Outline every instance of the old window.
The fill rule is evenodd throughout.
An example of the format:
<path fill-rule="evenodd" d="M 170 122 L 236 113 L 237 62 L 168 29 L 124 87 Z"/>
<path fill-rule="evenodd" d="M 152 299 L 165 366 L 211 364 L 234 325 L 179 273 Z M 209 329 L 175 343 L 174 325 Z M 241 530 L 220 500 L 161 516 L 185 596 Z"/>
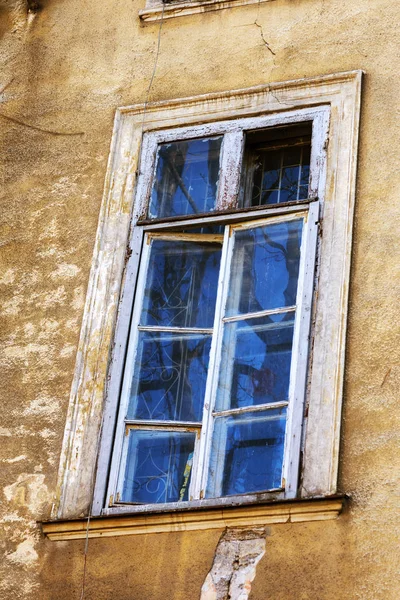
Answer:
<path fill-rule="evenodd" d="M 361 78 L 359 71 L 316 78 L 118 109 L 116 119 L 65 433 L 53 518 L 156 512 L 171 517 L 165 527 L 176 527 L 172 505 L 188 514 L 187 528 L 197 526 L 189 512 L 208 506 L 274 501 L 274 519 L 286 519 L 287 505 L 279 500 L 301 499 L 308 504 L 301 519 L 332 518 L 337 512 L 336 504 L 328 515 L 315 498 L 332 498 L 337 488 L 342 391 Z M 242 522 L 242 509 L 228 513 L 231 521 Z M 208 526 L 217 526 L 210 507 Z M 246 522 L 253 523 L 254 506 Z"/>
<path fill-rule="evenodd" d="M 140 256 L 132 316 L 124 325 L 130 331 L 124 368 L 107 498 L 109 507 L 124 504 L 154 504 L 257 493 L 273 493 L 275 497 L 295 497 L 297 489 L 306 382 L 318 219 L 318 202 L 310 180 L 310 164 L 314 165 L 315 179 L 321 158 L 312 145 L 312 135 L 321 137 L 321 110 L 302 114 L 300 122 L 265 128 L 263 121 L 214 124 L 217 135 L 201 136 L 202 127 L 148 135 L 143 141 L 142 176 L 137 189 L 143 213 L 136 224 L 136 241 L 132 251 Z"/>

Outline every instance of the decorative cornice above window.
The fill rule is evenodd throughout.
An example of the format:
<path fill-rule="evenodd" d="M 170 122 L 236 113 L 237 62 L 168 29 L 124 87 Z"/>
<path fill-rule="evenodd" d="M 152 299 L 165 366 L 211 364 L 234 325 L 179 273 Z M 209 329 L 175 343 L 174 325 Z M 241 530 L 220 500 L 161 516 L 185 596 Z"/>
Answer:
<path fill-rule="evenodd" d="M 181 1 L 163 2 L 159 0 L 147 0 L 145 9 L 139 11 L 139 16 L 142 21 L 151 22 L 167 19 L 194 14 L 203 13 L 229 8 L 233 8 L 246 5 L 257 4 L 261 2 L 270 2 L 274 0 L 214 0 L 192 1 Z"/>

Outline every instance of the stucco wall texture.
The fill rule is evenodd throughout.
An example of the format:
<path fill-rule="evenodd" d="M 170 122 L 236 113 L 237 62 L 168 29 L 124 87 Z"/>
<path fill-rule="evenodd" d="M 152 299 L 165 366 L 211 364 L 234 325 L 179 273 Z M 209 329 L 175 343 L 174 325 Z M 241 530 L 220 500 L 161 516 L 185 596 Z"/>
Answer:
<path fill-rule="evenodd" d="M 140 25 L 138 14 L 144 0 L 85 2 L 81 0 L 40 0 L 40 9 L 30 11 L 23 0 L 0 0 L 1 71 L 0 80 L 0 116 L 2 179 L 1 224 L 1 428 L 1 486 L 2 549 L 0 599 L 80 599 L 85 541 L 51 542 L 43 538 L 37 522 L 50 516 L 71 384 L 116 106 L 144 102 L 155 63 L 159 24 Z M 399 45 L 400 4 L 391 0 L 274 0 L 270 2 L 168 20 L 162 26 L 157 67 L 148 100 L 161 100 L 363 68 L 364 72 L 348 333 L 339 489 L 351 495 L 351 503 L 337 521 L 272 526 L 267 530 L 265 553 L 259 563 L 250 595 L 250 600 L 397 600 L 400 596 L 399 570 L 400 416 L 397 397 L 400 386 L 398 306 L 400 273 L 400 220 L 398 151 Z M 85 600 L 196 600 L 212 563 L 221 530 L 133 536 L 89 540 Z"/>

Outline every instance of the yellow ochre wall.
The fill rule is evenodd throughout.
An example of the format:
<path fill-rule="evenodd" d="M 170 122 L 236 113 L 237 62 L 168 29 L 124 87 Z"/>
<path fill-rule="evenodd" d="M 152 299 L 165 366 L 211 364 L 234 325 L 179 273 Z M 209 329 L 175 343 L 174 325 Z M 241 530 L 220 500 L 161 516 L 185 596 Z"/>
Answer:
<path fill-rule="evenodd" d="M 44 538 L 37 522 L 49 517 L 55 490 L 60 453 L 116 107 L 145 101 L 156 58 L 159 24 L 141 24 L 137 15 L 145 0 L 40 0 L 40 10 L 27 11 L 26 0 L 0 0 L 0 115 L 2 179 L 0 268 L 1 312 L 0 386 L 2 401 L 0 431 L 2 549 L 0 599 L 80 600 L 85 540 L 52 542 Z M 167 20 L 162 25 L 158 62 L 148 100 L 163 100 L 356 69 L 364 70 L 347 349 L 339 488 L 353 499 L 336 521 L 274 525 L 267 529 L 266 552 L 258 565 L 250 600 L 396 600 L 400 599 L 399 565 L 399 373 L 400 188 L 398 151 L 400 3 L 390 0 L 275 0 L 268 2 Z M 197 600 L 222 531 L 153 534 L 89 540 L 85 600 Z"/>

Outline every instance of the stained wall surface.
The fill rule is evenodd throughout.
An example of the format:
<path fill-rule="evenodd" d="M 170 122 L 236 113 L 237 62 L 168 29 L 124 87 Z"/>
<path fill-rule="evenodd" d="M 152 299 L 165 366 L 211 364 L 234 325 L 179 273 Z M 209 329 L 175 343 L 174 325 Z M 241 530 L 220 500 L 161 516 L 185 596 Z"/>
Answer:
<path fill-rule="evenodd" d="M 331 600 L 335 599 L 392 600 L 399 599 L 399 423 L 398 392 L 400 385 L 398 307 L 400 272 L 400 220 L 398 152 L 398 82 L 400 5 L 392 0 L 279 0 L 168 20 L 162 24 L 141 25 L 138 16 L 143 0 L 110 0 L 106 2 L 0 0 L 0 116 L 2 179 L 0 273 L 1 305 L 1 487 L 2 548 L 0 599 L 80 599 L 84 561 L 84 541 L 51 542 L 43 538 L 37 522 L 49 517 L 55 491 L 59 460 L 116 106 L 201 94 L 356 69 L 364 70 L 348 333 L 339 488 L 353 499 L 337 521 L 272 526 L 267 530 L 265 552 L 259 563 L 250 595 L 251 600 Z M 159 534 L 90 540 L 88 549 L 85 599 L 154 600 L 195 600 L 210 569 L 222 530 L 198 532 Z"/>

